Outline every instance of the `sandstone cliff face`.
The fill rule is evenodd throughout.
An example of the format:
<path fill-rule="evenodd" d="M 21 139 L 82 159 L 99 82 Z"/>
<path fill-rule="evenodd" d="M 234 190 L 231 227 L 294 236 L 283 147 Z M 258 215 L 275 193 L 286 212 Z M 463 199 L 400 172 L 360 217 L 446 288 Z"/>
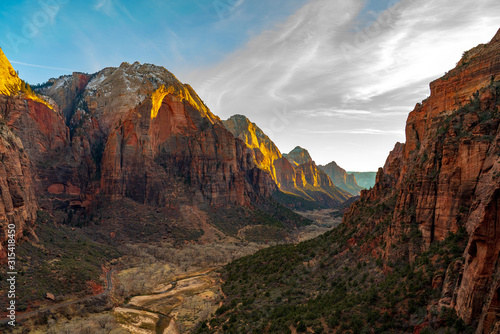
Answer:
<path fill-rule="evenodd" d="M 235 205 L 250 205 L 257 195 L 269 196 L 276 188 L 269 175 L 255 166 L 252 153 L 241 141 L 236 141 L 230 132 L 226 130 L 219 120 L 212 115 L 208 117 L 200 113 L 197 105 L 192 105 L 190 101 L 200 100 L 197 96 L 191 96 L 192 92 L 183 86 L 183 94 L 189 94 L 191 99 L 182 99 L 179 91 L 164 96 L 155 117 L 151 117 L 152 102 L 148 99 L 136 109 L 115 129 L 110 134 L 103 156 L 101 186 L 104 193 L 114 196 L 126 196 L 137 201 L 162 205 L 176 201 L 171 190 L 178 183 L 183 182 L 193 187 L 194 196 L 212 206 Z"/>
<path fill-rule="evenodd" d="M 269 173 L 278 186 L 281 186 L 282 173 L 276 170 L 275 162 L 282 159 L 282 155 L 278 148 L 260 128 L 242 115 L 235 115 L 227 120 L 223 121 L 223 125 L 236 137 L 242 140 L 248 147 L 254 151 L 255 160 L 259 168 Z M 282 169 L 287 171 L 290 169 L 282 166 Z"/>
<path fill-rule="evenodd" d="M 91 77 L 90 75 L 82 73 L 75 72 L 71 75 L 62 76 L 58 79 L 52 79 L 48 81 L 51 85 L 39 90 L 46 95 L 50 96 L 61 109 L 64 118 L 66 122 L 69 122 L 76 104 L 80 95 L 83 93 Z"/>
<path fill-rule="evenodd" d="M 332 162 L 324 166 L 318 166 L 318 168 L 325 172 L 331 179 L 334 184 L 338 187 L 347 191 L 353 195 L 358 195 L 363 188 L 357 184 L 356 180 L 354 175 L 347 174 L 345 170 L 339 166 L 334 162 Z"/>
<path fill-rule="evenodd" d="M 320 169 L 312 159 L 308 151 L 300 147 L 296 147 L 287 154 L 282 155 L 294 166 L 296 176 L 295 176 L 297 187 L 315 200 L 321 203 L 328 203 L 329 201 L 328 197 L 333 198 L 334 205 L 337 205 L 345 201 L 352 196 L 350 193 L 334 185 L 334 184 L 328 175 Z"/>
<path fill-rule="evenodd" d="M 297 189 L 295 170 L 291 163 L 287 159 L 283 157 L 277 146 L 271 140 L 260 128 L 243 115 L 235 115 L 227 120 L 223 121 L 224 126 L 237 138 L 243 141 L 253 152 L 254 159 L 257 166 L 269 174 L 280 189 L 294 193 L 300 193 L 301 191 Z"/>
<path fill-rule="evenodd" d="M 319 204 L 324 207 L 330 207 L 338 205 L 348 199 L 351 195 L 347 192 L 337 188 L 327 175 L 318 168 L 311 158 L 307 150 L 297 147 L 288 154 L 282 154 L 277 147 L 268 136 L 263 133 L 261 129 L 244 116 L 240 115 L 236 115 L 223 122 L 227 129 L 233 133 L 236 137 L 244 141 L 247 147 L 253 151 L 256 165 L 261 169 L 269 173 L 274 181 L 282 192 L 292 194 L 308 201 L 312 201 Z"/>
<path fill-rule="evenodd" d="M 35 195 L 35 186 L 31 169 L 32 165 L 28 153 L 28 146 L 39 144 L 38 138 L 34 136 L 27 138 L 28 145 L 23 145 L 23 139 L 18 136 L 16 126 L 17 120 L 25 116 L 21 112 L 29 110 L 37 118 L 43 118 L 47 109 L 49 117 L 54 112 L 51 106 L 33 93 L 17 75 L 0 48 L 0 197 L 0 261 L 5 260 L 6 254 L 7 226 L 11 224 L 15 225 L 16 240 L 26 237 L 37 238 L 33 231 L 38 205 Z M 55 146 L 58 142 L 57 135 L 49 132 L 53 129 L 46 129 L 45 135 L 51 138 Z M 17 124 L 25 129 L 29 124 Z"/>
<path fill-rule="evenodd" d="M 69 142 L 69 134 L 68 129 L 65 125 L 60 113 L 47 107 L 46 105 L 25 99 L 20 96 L 10 98 L 3 96 L 0 101 L 7 125 L 20 137 L 29 156 L 33 163 L 41 163 L 47 160 L 47 155 L 52 151 L 65 148 Z"/>
<path fill-rule="evenodd" d="M 406 129 L 406 143 L 397 145 L 390 155 L 384 168 L 379 170 L 376 184 L 372 190 L 361 192 L 362 201 L 373 203 L 389 198 L 394 198 L 394 205 L 390 225 L 384 236 L 386 247 L 382 252 L 385 257 L 408 257 L 411 262 L 416 253 L 428 248 L 430 244 L 444 240 L 449 233 L 457 232 L 460 227 L 465 227 L 469 235 L 468 244 L 464 254 L 465 260 L 456 288 L 441 306 L 454 307 L 465 322 L 477 324 L 479 333 L 489 333 L 493 327 L 498 326 L 498 259 L 500 248 L 499 222 L 500 168 L 500 52 L 500 30 L 489 45 L 481 45 L 468 52 L 456 67 L 442 78 L 431 83 L 431 95 L 409 114 Z M 391 247 L 405 235 L 409 235 L 415 227 L 421 232 L 422 244 L 420 250 L 409 246 L 405 249 Z M 361 208 L 359 203 L 352 206 L 345 218 L 346 223 L 353 221 Z"/>
<path fill-rule="evenodd" d="M 316 201 L 327 206 L 331 203 L 336 206 L 344 202 L 351 197 L 351 194 L 335 185 L 327 174 L 318 168 L 314 161 L 311 161 L 295 166 L 296 178 L 296 185 Z"/>
<path fill-rule="evenodd" d="M 21 140 L 6 126 L 2 116 L 0 116 L 0 225 L 0 262 L 3 262 L 7 254 L 5 246 L 8 238 L 7 231 L 8 224 L 15 224 L 15 233 L 17 241 L 24 236 L 29 236 L 36 237 L 33 232 L 34 223 L 36 218 L 37 205 L 32 177 L 30 170 L 30 163 L 22 144 Z"/>
<path fill-rule="evenodd" d="M 22 83 L 16 72 L 12 66 L 0 47 L 0 94 L 4 95 L 9 96 L 18 91 Z"/>
<path fill-rule="evenodd" d="M 100 182 L 87 182 L 84 186 L 84 180 L 72 180 L 78 183 L 78 187 L 90 193 L 100 192 L 113 198 L 130 198 L 138 202 L 164 206 L 168 203 L 179 202 L 179 194 L 189 188 L 193 193 L 191 200 L 197 200 L 213 206 L 233 205 L 249 205 L 256 196 L 269 196 L 276 187 L 268 176 L 256 167 L 250 151 L 224 128 L 218 117 L 212 114 L 190 86 L 181 84 L 171 73 L 161 67 L 137 62 L 133 64 L 123 63 L 119 68 L 107 68 L 93 75 L 75 74 L 55 79 L 50 87 L 44 88 L 43 92 L 59 103 L 70 132 L 71 147 L 77 163 L 72 174 L 101 174 Z M 175 192 L 174 188 L 183 188 Z M 67 179 L 66 186 L 71 182 Z"/>
<path fill-rule="evenodd" d="M 38 204 L 43 208 L 49 210 L 64 210 L 55 215 L 58 219 L 62 220 L 65 213 L 69 208 L 79 208 L 89 206 L 91 199 L 94 195 L 96 189 L 92 181 L 92 174 L 95 174 L 95 164 L 89 156 L 82 149 L 83 143 L 72 141 L 69 129 L 66 125 L 63 115 L 58 106 L 52 109 L 46 105 L 21 96 L 9 97 L 0 97 L 1 109 L 5 116 L 5 120 L 10 129 L 21 139 L 30 162 L 36 193 L 43 196 L 38 196 Z"/>

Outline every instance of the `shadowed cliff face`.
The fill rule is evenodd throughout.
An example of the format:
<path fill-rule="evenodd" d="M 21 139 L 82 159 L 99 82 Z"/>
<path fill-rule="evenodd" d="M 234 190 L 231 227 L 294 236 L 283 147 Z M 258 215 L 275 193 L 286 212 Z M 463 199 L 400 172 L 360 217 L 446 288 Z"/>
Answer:
<path fill-rule="evenodd" d="M 324 166 L 317 166 L 328 175 L 336 186 L 347 191 L 353 195 L 359 195 L 360 191 L 365 188 L 359 186 L 354 175 L 347 174 L 345 170 L 339 166 L 334 162 L 332 162 Z"/>
<path fill-rule="evenodd" d="M 12 133 L 4 123 L 3 117 L 0 115 L 0 225 L 0 262 L 6 259 L 6 248 L 8 236 L 8 225 L 12 223 L 15 227 L 15 235 L 18 240 L 23 236 L 34 236 L 32 229 L 36 218 L 36 211 L 38 207 L 36 201 L 34 187 L 31 177 L 29 160 L 26 154 L 21 141 L 16 135 Z"/>
<path fill-rule="evenodd" d="M 397 144 L 388 158 L 384 168 L 379 170 L 376 184 L 371 191 L 362 191 L 361 198 L 364 203 L 358 202 L 351 207 L 345 218 L 348 225 L 359 216 L 363 205 L 370 205 L 389 198 L 395 198 L 389 227 L 383 236 L 386 246 L 382 253 L 385 258 L 406 258 L 412 261 L 416 255 L 436 242 L 442 241 L 451 233 L 455 233 L 462 227 L 466 229 L 469 239 L 464 254 L 465 262 L 451 264 L 444 281 L 452 277 L 460 277 L 455 287 L 443 288 L 443 296 L 439 306 L 454 307 L 465 322 L 476 322 L 480 332 L 488 333 L 497 324 L 498 310 L 498 257 L 500 249 L 500 213 L 499 208 L 500 178 L 500 31 L 488 45 L 481 45 L 465 53 L 463 58 L 453 70 L 431 84 L 431 95 L 409 114 L 406 129 L 406 144 Z M 414 234 L 415 229 L 419 231 L 422 239 L 421 246 L 395 246 L 403 237 Z"/>
<path fill-rule="evenodd" d="M 240 115 L 236 115 L 223 122 L 224 126 L 236 137 L 245 142 L 247 147 L 252 150 L 256 165 L 270 175 L 281 191 L 311 202 L 322 207 L 331 207 L 336 206 L 348 199 L 351 195 L 348 192 L 336 187 L 327 174 L 320 170 L 312 160 L 307 150 L 297 147 L 288 154 L 282 154 L 277 147 L 268 136 L 263 133 L 261 129 L 244 116 Z M 286 203 L 290 206 L 297 207 L 298 203 Z"/>

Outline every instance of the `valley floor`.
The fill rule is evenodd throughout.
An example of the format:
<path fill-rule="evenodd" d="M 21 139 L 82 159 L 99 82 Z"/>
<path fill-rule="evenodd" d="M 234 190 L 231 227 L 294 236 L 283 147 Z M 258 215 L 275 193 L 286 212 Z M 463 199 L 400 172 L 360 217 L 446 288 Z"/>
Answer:
<path fill-rule="evenodd" d="M 224 265 L 238 258 L 252 254 L 264 248 L 274 245 L 274 243 L 264 243 L 242 242 L 232 238 L 203 244 L 188 243 L 180 247 L 166 241 L 150 244 L 128 244 L 118 247 L 124 255 L 115 266 L 116 270 L 113 276 L 112 306 L 107 307 L 107 312 L 81 314 L 82 307 L 77 311 L 61 308 L 25 322 L 11 333 L 23 333 L 30 327 L 30 333 L 138 333 L 145 334 L 166 333 L 170 334 L 191 333 L 201 323 L 213 315 L 222 304 L 224 296 L 221 290 L 222 281 L 218 272 Z M 313 223 L 296 231 L 294 237 L 298 242 L 311 239 L 337 226 L 342 221 L 335 210 L 320 210 L 307 212 L 296 212 L 307 218 L 312 219 Z"/>

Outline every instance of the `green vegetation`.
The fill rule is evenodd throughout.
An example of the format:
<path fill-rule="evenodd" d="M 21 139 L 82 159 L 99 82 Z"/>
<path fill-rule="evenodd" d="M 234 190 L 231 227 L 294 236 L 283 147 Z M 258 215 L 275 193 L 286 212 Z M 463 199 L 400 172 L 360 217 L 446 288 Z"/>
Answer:
<path fill-rule="evenodd" d="M 482 105 L 480 97 L 480 92 L 476 91 L 470 99 L 468 103 L 442 119 L 442 123 L 437 132 L 441 142 L 445 140 L 457 140 L 468 139 L 482 141 L 492 142 L 494 137 L 490 135 L 485 135 L 472 133 L 468 130 L 478 127 L 488 132 L 492 129 L 496 129 L 500 118 L 500 112 L 497 107 L 500 103 L 500 81 L 493 81 L 486 89 L 491 91 L 496 96 L 496 100 L 494 104 Z M 457 136 L 445 136 L 450 130 L 454 132 Z M 466 123 L 468 129 L 463 129 Z"/>
<path fill-rule="evenodd" d="M 48 81 L 44 83 L 34 84 L 36 85 L 30 85 L 34 91 L 38 91 L 44 88 L 48 88 L 54 85 L 54 81 Z"/>
<path fill-rule="evenodd" d="M 427 311 L 427 307 L 441 298 L 441 285 L 432 288 L 435 278 L 453 280 L 459 276 L 453 272 L 454 263 L 461 261 L 467 238 L 466 229 L 461 229 L 455 234 L 451 234 L 442 242 L 434 244 L 410 263 L 406 256 L 383 259 L 370 251 L 375 248 L 384 249 L 384 235 L 390 224 L 396 202 L 396 196 L 389 196 L 382 200 L 369 202 L 364 199 L 357 207 L 356 218 L 317 238 L 294 245 L 281 245 L 262 250 L 253 255 L 236 260 L 222 269 L 223 291 L 227 297 L 214 317 L 198 328 L 198 333 L 291 333 L 291 327 L 298 332 L 328 333 L 333 331 L 359 333 L 411 332 L 424 323 L 432 331 L 438 328 L 447 328 L 459 333 L 470 331 L 451 309 Z M 422 235 L 415 223 L 401 236 L 399 244 L 391 245 L 395 251 L 421 247 Z"/>
<path fill-rule="evenodd" d="M 17 285 L 17 300 L 19 307 L 18 311 L 23 311 L 44 297 L 47 292 L 54 294 L 56 298 L 75 294 L 82 295 L 89 292 L 89 282 L 103 284 L 100 279 L 102 272 L 101 266 L 120 255 L 114 248 L 94 242 L 77 230 L 63 225 L 54 224 L 47 213 L 39 210 L 36 232 L 40 242 L 23 242 L 18 244 L 16 249 L 18 278 Z M 7 287 L 5 278 L 0 276 L 0 290 L 4 291 Z M 7 306 L 3 303 L 8 301 L 2 299 L 1 307 Z"/>
<path fill-rule="evenodd" d="M 210 214 L 210 222 L 223 232 L 231 236 L 238 236 L 238 231 L 242 230 L 246 231 L 244 236 L 247 241 L 276 241 L 285 240 L 289 231 L 298 227 L 309 225 L 311 221 L 297 214 L 280 204 L 272 200 L 263 199 L 257 208 L 247 208 L 242 206 L 238 206 L 214 210 Z"/>
<path fill-rule="evenodd" d="M 308 200 L 297 195 L 290 193 L 286 193 L 278 190 L 273 194 L 273 198 L 278 202 L 288 207 L 292 207 L 298 210 L 310 211 L 311 210 L 317 210 L 323 208 L 319 202 L 315 201 Z"/>

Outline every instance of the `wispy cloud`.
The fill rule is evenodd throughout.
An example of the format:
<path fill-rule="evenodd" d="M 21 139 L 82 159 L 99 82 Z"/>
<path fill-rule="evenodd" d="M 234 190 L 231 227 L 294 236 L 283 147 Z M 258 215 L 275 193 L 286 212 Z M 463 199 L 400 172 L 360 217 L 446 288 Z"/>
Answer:
<path fill-rule="evenodd" d="M 348 129 L 344 130 L 333 130 L 329 131 L 317 130 L 305 130 L 301 131 L 304 133 L 311 134 L 354 134 L 359 135 L 357 134 L 379 135 L 404 135 L 404 130 L 390 130 L 370 129 Z"/>
<path fill-rule="evenodd" d="M 97 0 L 94 6 L 95 11 L 96 10 L 102 12 L 109 16 L 113 15 L 115 12 L 113 4 L 113 0 Z"/>
<path fill-rule="evenodd" d="M 120 13 L 122 14 L 130 20 L 136 23 L 136 20 L 127 8 L 118 0 L 97 0 L 94 6 L 95 10 L 103 13 L 108 16 L 112 17 L 116 17 Z"/>
<path fill-rule="evenodd" d="M 353 164 L 367 163 L 363 156 L 384 148 L 384 152 L 390 150 L 396 140 L 404 140 L 403 131 L 407 113 L 428 94 L 428 82 L 441 76 L 458 62 L 462 52 L 480 43 L 488 42 L 500 26 L 500 2 L 496 0 L 483 0 L 458 2 L 454 0 L 402 0 L 396 3 L 387 0 L 388 9 L 368 23 L 366 17 L 374 17 L 363 13 L 365 2 L 361 0 L 311 0 L 284 23 L 254 38 L 243 48 L 232 54 L 219 65 L 194 72 L 188 78 L 213 111 L 225 118 L 235 113 L 244 113 L 263 128 L 268 126 L 268 113 L 273 109 L 285 105 L 292 118 L 287 129 L 275 135 L 274 139 L 284 152 L 293 146 L 290 133 L 295 133 L 306 124 L 312 129 L 302 145 L 316 151 L 335 151 L 337 155 L 330 157 L 323 155 L 324 163 L 329 159 L 338 159 L 350 168 L 357 168 Z M 373 134 L 373 141 L 365 143 L 365 152 L 353 152 L 340 147 L 340 135 L 347 133 Z M 327 144 L 322 137 L 314 137 L 315 131 L 328 131 L 332 136 Z M 370 160 L 372 168 L 383 165 L 385 154 Z M 387 123 L 402 130 L 386 131 Z M 383 143 L 379 138 L 381 133 L 386 135 Z"/>
<path fill-rule="evenodd" d="M 59 70 L 72 72 L 73 70 L 65 68 L 56 67 L 33 64 L 30 64 L 22 62 L 10 60 L 10 63 L 26 66 L 38 68 L 49 69 Z"/>

